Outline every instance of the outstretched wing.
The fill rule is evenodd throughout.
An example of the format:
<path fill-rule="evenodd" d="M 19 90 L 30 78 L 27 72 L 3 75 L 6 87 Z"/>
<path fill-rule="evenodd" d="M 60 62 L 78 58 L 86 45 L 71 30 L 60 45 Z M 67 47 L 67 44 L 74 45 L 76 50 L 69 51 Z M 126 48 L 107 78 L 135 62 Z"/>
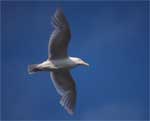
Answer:
<path fill-rule="evenodd" d="M 60 8 L 56 10 L 55 14 L 52 18 L 52 24 L 54 28 L 54 29 L 50 37 L 48 48 L 49 58 L 52 59 L 58 59 L 67 57 L 67 50 L 69 42 L 71 37 L 71 33 L 70 30 L 69 25 L 65 16 L 63 13 L 62 8 L 61 10 Z"/>
<path fill-rule="evenodd" d="M 51 72 L 51 77 L 53 81 L 53 83 L 57 91 L 62 97 L 60 101 L 60 103 L 66 110 L 69 114 L 73 114 L 74 112 L 75 105 L 76 101 L 76 92 L 75 83 L 69 71 L 70 70 L 62 69 L 64 70 L 60 70 Z"/>

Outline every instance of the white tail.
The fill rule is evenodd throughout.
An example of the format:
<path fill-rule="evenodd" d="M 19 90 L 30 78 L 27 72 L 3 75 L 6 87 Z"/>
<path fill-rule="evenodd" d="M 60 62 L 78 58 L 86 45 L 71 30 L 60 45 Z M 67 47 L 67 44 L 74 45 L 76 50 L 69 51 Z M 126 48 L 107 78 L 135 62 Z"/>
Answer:
<path fill-rule="evenodd" d="M 28 68 L 28 73 L 31 74 L 35 73 L 36 72 L 40 70 L 37 68 L 37 65 L 39 64 L 31 64 L 33 65 L 29 65 Z"/>

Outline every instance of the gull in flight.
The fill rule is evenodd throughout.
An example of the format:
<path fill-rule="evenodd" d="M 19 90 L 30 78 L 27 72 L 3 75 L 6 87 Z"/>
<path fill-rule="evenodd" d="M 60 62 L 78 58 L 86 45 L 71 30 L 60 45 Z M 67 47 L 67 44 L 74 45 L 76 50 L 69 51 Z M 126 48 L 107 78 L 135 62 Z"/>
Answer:
<path fill-rule="evenodd" d="M 52 18 L 52 25 L 54 28 L 54 29 L 50 37 L 48 47 L 48 59 L 45 61 L 39 64 L 33 64 L 28 66 L 28 70 L 29 74 L 31 74 L 40 71 L 46 71 L 50 72 L 51 77 L 55 88 L 56 88 L 56 90 L 61 97 L 60 103 L 65 109 L 69 114 L 73 114 L 74 112 L 76 101 L 76 88 L 74 80 L 71 75 L 69 70 L 75 67 L 80 65 L 89 66 L 89 64 L 85 62 L 81 59 L 76 57 L 72 57 L 68 56 L 67 51 L 68 45 L 70 41 L 71 35 L 69 25 L 65 16 L 62 10 L 61 8 L 57 9 L 53 17 Z"/>

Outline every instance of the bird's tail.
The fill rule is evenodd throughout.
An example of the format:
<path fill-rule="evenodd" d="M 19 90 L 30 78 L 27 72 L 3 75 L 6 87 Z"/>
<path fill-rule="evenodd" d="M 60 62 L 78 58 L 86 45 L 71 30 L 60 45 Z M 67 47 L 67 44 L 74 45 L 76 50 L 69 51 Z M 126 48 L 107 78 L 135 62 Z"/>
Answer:
<path fill-rule="evenodd" d="M 60 101 L 60 103 L 67 111 L 70 115 L 73 115 L 74 113 L 74 109 L 76 101 L 76 96 L 75 92 L 69 92 L 63 96 L 62 97 Z"/>
<path fill-rule="evenodd" d="M 36 66 L 39 64 L 31 64 L 33 65 L 29 65 L 28 68 L 28 73 L 31 74 L 35 73 L 36 72 L 40 71 L 38 67 Z"/>

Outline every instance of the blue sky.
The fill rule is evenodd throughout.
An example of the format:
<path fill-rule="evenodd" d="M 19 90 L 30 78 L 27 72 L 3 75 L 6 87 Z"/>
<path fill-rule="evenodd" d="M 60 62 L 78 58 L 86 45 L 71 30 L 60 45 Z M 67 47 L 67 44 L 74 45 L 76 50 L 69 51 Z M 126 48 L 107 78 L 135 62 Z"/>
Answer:
<path fill-rule="evenodd" d="M 2 82 L 2 119 L 8 119 L 19 120 L 23 119 L 28 120 L 59 120 L 70 119 L 74 120 L 78 119 L 83 120 L 91 119 L 104 120 L 133 120 L 142 120 L 147 119 L 148 115 L 148 31 L 148 6 L 147 2 L 138 2 L 133 2 L 2 2 Z M 89 68 L 83 67 L 79 67 L 71 71 L 72 75 L 76 81 L 78 95 L 77 100 L 76 111 L 74 116 L 69 116 L 59 103 L 60 97 L 56 92 L 51 81 L 49 72 L 43 72 L 32 75 L 28 75 L 27 70 L 27 65 L 35 63 L 39 63 L 47 59 L 47 49 L 49 37 L 52 31 L 52 27 L 50 23 L 51 17 L 54 13 L 57 7 L 62 7 L 71 27 L 72 37 L 69 47 L 69 55 L 79 57 L 91 64 Z"/>

